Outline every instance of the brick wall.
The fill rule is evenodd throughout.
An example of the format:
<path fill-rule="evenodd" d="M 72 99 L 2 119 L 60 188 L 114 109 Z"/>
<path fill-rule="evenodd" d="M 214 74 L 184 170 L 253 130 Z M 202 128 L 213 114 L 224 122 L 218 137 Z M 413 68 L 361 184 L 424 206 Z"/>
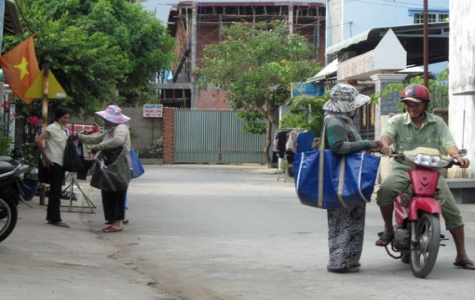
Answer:
<path fill-rule="evenodd" d="M 195 108 L 204 109 L 223 109 L 227 110 L 231 109 L 227 102 L 227 92 L 222 90 L 212 89 L 207 89 L 209 90 L 197 91 L 196 97 Z"/>
<path fill-rule="evenodd" d="M 174 108 L 165 107 L 163 113 L 163 143 L 164 147 L 163 152 L 163 164 L 173 164 L 174 160 L 174 112 L 175 112 Z"/>

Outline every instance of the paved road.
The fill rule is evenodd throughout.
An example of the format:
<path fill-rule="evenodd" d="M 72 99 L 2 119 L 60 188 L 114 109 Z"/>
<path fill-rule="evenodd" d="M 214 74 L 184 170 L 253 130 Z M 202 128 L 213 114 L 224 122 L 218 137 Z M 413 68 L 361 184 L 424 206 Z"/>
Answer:
<path fill-rule="evenodd" d="M 90 188 L 86 182 L 79 181 L 97 207 L 96 214 L 68 212 L 68 207 L 64 207 L 63 219 L 72 225 L 71 229 L 56 228 L 45 224 L 45 207 L 37 205 L 38 199 L 33 199 L 34 209 L 20 206 L 21 219 L 13 234 L 0 245 L 0 299 L 99 299 L 228 300 L 243 299 L 247 300 L 368 299 L 442 299 L 457 297 L 458 300 L 473 299 L 472 283 L 475 278 L 475 272 L 461 270 L 451 266 L 456 252 L 453 242 L 449 241 L 440 251 L 436 267 L 427 279 L 418 279 L 413 277 L 408 266 L 388 257 L 384 249 L 373 246 L 376 234 L 383 226 L 376 203 L 368 204 L 365 242 L 361 272 L 356 274 L 333 274 L 326 271 L 328 255 L 326 235 L 326 212 L 301 205 L 296 198 L 292 181 L 277 180 L 278 175 L 260 166 L 184 165 L 146 166 L 146 174 L 132 182 L 129 192 L 131 209 L 126 213 L 130 221 L 123 233 L 107 234 L 100 232 L 104 226 L 99 191 Z M 467 225 L 467 249 L 475 260 L 475 204 L 460 205 Z"/>

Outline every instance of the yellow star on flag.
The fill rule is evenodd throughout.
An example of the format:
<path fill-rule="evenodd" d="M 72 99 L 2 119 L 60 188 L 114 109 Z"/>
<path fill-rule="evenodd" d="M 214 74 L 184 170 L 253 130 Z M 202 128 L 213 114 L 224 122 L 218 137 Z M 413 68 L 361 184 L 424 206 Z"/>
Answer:
<path fill-rule="evenodd" d="M 24 96 L 25 93 L 29 88 L 40 72 L 34 49 L 33 37 L 37 35 L 37 33 L 35 33 L 26 40 L 15 47 L 6 53 L 0 56 L 0 65 L 3 70 L 6 81 L 9 84 L 10 88 L 15 95 L 20 98 L 26 103 L 32 102 L 35 98 L 29 98 Z"/>
<path fill-rule="evenodd" d="M 20 79 L 23 79 L 24 75 L 29 75 L 28 67 L 27 69 L 29 63 L 24 56 L 22 56 L 22 60 L 20 64 L 16 65 L 14 65 L 14 68 L 16 68 L 20 70 L 21 72 Z"/>

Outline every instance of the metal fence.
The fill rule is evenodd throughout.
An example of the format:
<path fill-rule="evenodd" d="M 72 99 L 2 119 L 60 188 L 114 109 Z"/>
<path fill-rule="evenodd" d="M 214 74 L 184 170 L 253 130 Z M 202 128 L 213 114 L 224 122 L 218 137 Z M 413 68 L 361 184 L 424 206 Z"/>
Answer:
<path fill-rule="evenodd" d="M 265 144 L 265 135 L 261 135 L 246 133 L 241 130 L 244 124 L 244 120 L 238 117 L 234 111 L 210 110 L 176 109 L 175 114 L 174 163 L 265 163 L 263 151 Z"/>

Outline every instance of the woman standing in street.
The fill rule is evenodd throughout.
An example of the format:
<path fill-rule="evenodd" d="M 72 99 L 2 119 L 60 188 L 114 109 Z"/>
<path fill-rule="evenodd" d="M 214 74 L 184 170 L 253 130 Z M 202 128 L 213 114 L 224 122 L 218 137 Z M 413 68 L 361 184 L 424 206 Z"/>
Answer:
<path fill-rule="evenodd" d="M 34 140 L 42 156 L 43 164 L 46 169 L 47 177 L 49 180 L 50 191 L 48 197 L 47 214 L 46 219 L 49 224 L 60 227 L 69 228 L 70 225 L 62 221 L 60 212 L 62 187 L 65 177 L 65 171 L 63 168 L 64 153 L 68 136 L 67 126 L 71 117 L 70 111 L 66 108 L 60 108 L 55 112 L 54 121 L 46 127 L 46 129 Z"/>
<path fill-rule="evenodd" d="M 380 141 L 368 140 L 362 140 L 353 122 L 353 118 L 357 115 L 357 109 L 365 104 L 369 101 L 369 97 L 361 94 L 353 86 L 346 84 L 337 84 L 332 89 L 330 95 L 330 100 L 325 103 L 323 107 L 325 114 L 324 122 L 325 134 L 325 149 L 331 149 L 334 153 L 341 154 L 346 154 L 368 150 L 375 152 L 379 151 L 380 145 Z M 363 244 L 365 219 L 366 205 L 364 204 L 358 206 L 327 210 L 329 255 L 329 262 L 327 268 L 329 272 L 341 273 L 358 272 L 360 265 L 359 261 L 361 256 Z"/>
<path fill-rule="evenodd" d="M 124 172 L 130 172 L 130 149 L 131 143 L 128 125 L 125 123 L 129 122 L 130 118 L 124 115 L 119 107 L 115 105 L 110 105 L 104 110 L 95 113 L 104 120 L 104 130 L 101 134 L 89 135 L 79 134 L 78 137 L 81 142 L 85 144 L 96 144 L 91 151 L 94 154 L 104 150 L 110 150 L 124 148 L 128 163 Z M 104 232 L 111 233 L 123 231 L 125 214 L 125 203 L 127 192 L 127 187 L 123 186 L 123 190 L 111 191 L 101 190 L 102 200 L 105 220 L 107 220 L 111 225 L 103 229 Z"/>

